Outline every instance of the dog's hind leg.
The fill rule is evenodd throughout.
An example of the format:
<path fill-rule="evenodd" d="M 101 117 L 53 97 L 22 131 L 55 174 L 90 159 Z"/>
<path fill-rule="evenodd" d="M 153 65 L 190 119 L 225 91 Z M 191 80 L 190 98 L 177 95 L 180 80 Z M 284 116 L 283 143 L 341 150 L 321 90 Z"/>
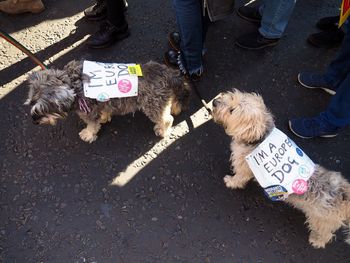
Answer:
<path fill-rule="evenodd" d="M 348 200 L 348 202 L 346 206 L 346 210 L 347 210 L 345 214 L 346 219 L 345 222 L 346 226 L 345 235 L 346 235 L 345 242 L 349 244 L 350 246 L 350 200 Z"/>
<path fill-rule="evenodd" d="M 308 219 L 309 229 L 311 230 L 309 238 L 309 242 L 313 247 L 318 248 L 324 248 L 326 244 L 330 241 L 334 235 L 334 232 L 340 228 L 342 224 L 341 220 L 338 220 L 337 216 L 333 214 L 330 214 L 324 217 L 318 216 L 310 216 L 310 214 L 307 215 Z"/>

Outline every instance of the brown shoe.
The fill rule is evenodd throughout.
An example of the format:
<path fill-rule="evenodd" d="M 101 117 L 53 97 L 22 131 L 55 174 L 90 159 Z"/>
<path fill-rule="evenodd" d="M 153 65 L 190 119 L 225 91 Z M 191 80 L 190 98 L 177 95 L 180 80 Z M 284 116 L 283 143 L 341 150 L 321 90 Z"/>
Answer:
<path fill-rule="evenodd" d="M 41 0 L 8 0 L 4 1 L 0 1 L 0 11 L 2 11 L 9 14 L 19 14 L 27 12 L 36 13 L 42 12 L 45 8 Z"/>

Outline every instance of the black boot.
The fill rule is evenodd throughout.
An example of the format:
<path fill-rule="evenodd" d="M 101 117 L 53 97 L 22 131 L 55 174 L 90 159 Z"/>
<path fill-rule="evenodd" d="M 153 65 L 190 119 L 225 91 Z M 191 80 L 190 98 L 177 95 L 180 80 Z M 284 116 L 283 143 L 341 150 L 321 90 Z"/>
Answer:
<path fill-rule="evenodd" d="M 279 39 L 271 39 L 263 37 L 258 31 L 257 32 L 249 33 L 245 35 L 238 37 L 235 43 L 237 45 L 242 48 L 250 50 L 256 50 L 265 48 L 270 46 L 274 46 L 278 44 Z"/>
<path fill-rule="evenodd" d="M 97 21 L 105 19 L 107 16 L 107 8 L 105 0 L 99 0 L 92 6 L 91 6 L 84 11 L 84 14 L 87 19 L 93 21 Z"/>
<path fill-rule="evenodd" d="M 120 26 L 118 27 L 114 26 L 113 24 L 108 21 L 106 21 L 101 24 L 100 29 L 89 38 L 88 43 L 89 47 L 94 48 L 104 48 L 109 46 L 115 42 L 123 39 L 129 36 L 128 24 L 126 22 Z"/>
<path fill-rule="evenodd" d="M 180 53 L 180 52 L 171 49 L 164 53 L 164 60 L 165 64 L 169 67 L 178 68 L 178 57 Z"/>
<path fill-rule="evenodd" d="M 169 44 L 171 47 L 173 49 L 179 52 L 180 50 L 180 43 L 181 39 L 180 38 L 180 34 L 177 32 L 171 32 L 168 36 L 168 40 Z"/>
<path fill-rule="evenodd" d="M 331 29 L 312 34 L 307 38 L 307 41 L 311 44 L 317 47 L 324 48 L 331 48 L 339 46 L 342 42 L 344 38 L 345 34 L 341 29 L 335 28 L 337 29 Z"/>

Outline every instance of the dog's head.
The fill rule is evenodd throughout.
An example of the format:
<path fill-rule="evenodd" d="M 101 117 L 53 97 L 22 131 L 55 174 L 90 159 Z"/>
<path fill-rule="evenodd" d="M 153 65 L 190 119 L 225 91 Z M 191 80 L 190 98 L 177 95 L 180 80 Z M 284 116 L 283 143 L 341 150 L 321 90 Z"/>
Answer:
<path fill-rule="evenodd" d="M 75 93 L 70 84 L 71 81 L 66 71 L 60 70 L 49 69 L 33 73 L 28 77 L 29 89 L 28 97 L 24 105 L 31 105 L 31 115 L 34 124 L 45 124 L 56 125 L 57 119 L 66 117 L 75 99 Z"/>
<path fill-rule="evenodd" d="M 220 124 L 224 127 L 227 134 L 237 140 L 247 143 L 253 143 L 259 140 L 274 126 L 273 117 L 272 115 L 266 107 L 261 96 L 255 93 L 247 93 L 241 92 L 235 89 L 231 92 L 222 93 L 219 97 L 213 100 L 213 109 L 212 113 L 214 121 Z"/>

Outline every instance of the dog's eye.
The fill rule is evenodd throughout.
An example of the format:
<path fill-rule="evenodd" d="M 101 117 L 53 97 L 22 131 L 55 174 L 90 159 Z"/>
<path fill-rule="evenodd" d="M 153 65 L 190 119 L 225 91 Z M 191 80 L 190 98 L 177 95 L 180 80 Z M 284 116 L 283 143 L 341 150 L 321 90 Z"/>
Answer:
<path fill-rule="evenodd" d="M 232 112 L 236 109 L 234 108 L 230 108 L 230 114 L 232 114 Z"/>

